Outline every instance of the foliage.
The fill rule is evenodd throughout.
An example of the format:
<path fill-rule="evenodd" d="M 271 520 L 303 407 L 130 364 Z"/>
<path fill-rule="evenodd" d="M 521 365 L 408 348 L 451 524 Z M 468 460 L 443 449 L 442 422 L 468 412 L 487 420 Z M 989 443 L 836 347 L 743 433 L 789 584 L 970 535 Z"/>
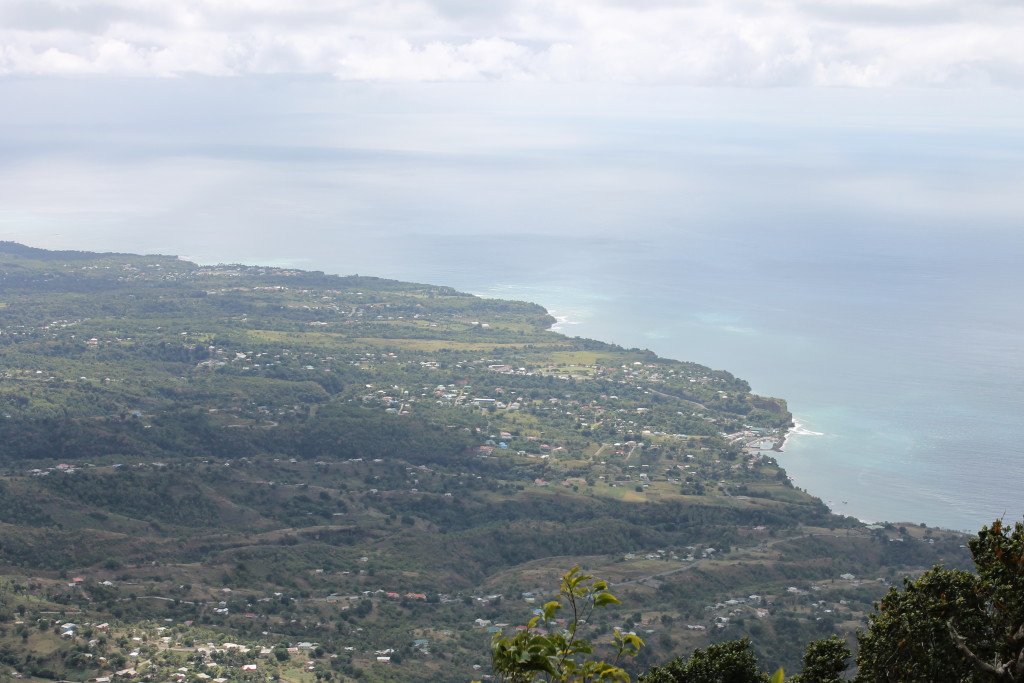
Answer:
<path fill-rule="evenodd" d="M 935 567 L 916 581 L 905 581 L 902 591 L 892 588 L 879 604 L 877 613 L 871 616 L 868 631 L 859 635 L 858 681 L 902 681 L 907 683 L 933 681 L 1019 681 L 1024 679 L 1024 524 L 1016 523 L 1012 530 L 998 521 L 984 528 L 969 543 L 977 574 Z"/>
<path fill-rule="evenodd" d="M 790 679 L 791 683 L 839 683 L 842 679 L 842 675 L 847 667 L 851 652 L 845 641 L 837 636 L 833 636 L 815 641 L 808 645 L 803 660 L 803 668 L 801 672 Z"/>
<path fill-rule="evenodd" d="M 593 644 L 577 635 L 581 626 L 589 621 L 595 609 L 620 602 L 608 591 L 606 582 L 581 573 L 578 565 L 562 576 L 560 593 L 571 615 L 564 630 L 549 633 L 539 624 L 552 625 L 559 610 L 564 609 L 561 601 L 550 601 L 528 623 L 526 628 L 510 638 L 496 634 L 491 646 L 492 669 L 497 680 L 509 683 L 526 683 L 537 680 L 552 682 L 629 681 L 629 674 L 616 664 L 623 655 L 635 655 L 644 644 L 635 634 L 624 634 L 616 629 L 614 637 L 615 657 L 614 662 L 594 661 L 587 656 L 594 654 Z"/>
<path fill-rule="evenodd" d="M 640 677 L 638 683 L 771 683 L 769 676 L 758 668 L 756 657 L 750 648 L 750 640 L 744 639 L 711 645 L 705 649 L 696 649 L 689 658 L 677 657 L 660 667 L 653 667 L 648 674 Z"/>

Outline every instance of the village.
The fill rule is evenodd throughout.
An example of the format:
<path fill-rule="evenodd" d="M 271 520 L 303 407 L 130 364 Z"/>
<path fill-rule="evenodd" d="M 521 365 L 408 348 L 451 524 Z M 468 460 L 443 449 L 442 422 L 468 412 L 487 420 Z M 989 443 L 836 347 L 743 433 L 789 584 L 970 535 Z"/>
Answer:
<path fill-rule="evenodd" d="M 464 613 L 463 622 L 419 630 L 424 635 L 386 646 L 367 647 L 355 639 L 332 653 L 313 639 L 286 637 L 265 630 L 259 640 L 235 642 L 223 634 L 214 635 L 194 620 L 125 625 L 81 619 L 87 612 L 74 607 L 74 599 L 54 618 L 43 609 L 35 613 L 22 608 L 11 626 L 26 635 L 34 629 L 66 642 L 81 659 L 91 661 L 96 669 L 111 672 L 89 679 L 101 683 L 136 680 L 227 681 L 261 681 L 289 670 L 304 671 L 328 682 L 338 669 L 332 662 L 368 667 L 389 665 L 407 658 L 431 658 L 432 648 L 456 637 L 455 631 L 483 633 L 485 639 L 527 629 L 525 618 L 541 613 L 537 605 L 549 599 L 549 591 L 538 587 L 510 597 L 503 594 L 472 595 L 426 594 L 379 589 L 309 598 L 289 597 L 278 592 L 260 599 L 223 588 L 224 600 L 206 602 L 203 606 L 224 617 L 236 608 L 247 618 L 270 624 L 259 612 L 261 604 L 283 600 L 296 605 L 291 610 L 301 612 L 303 603 L 321 611 L 326 604 L 338 614 L 354 610 L 366 615 L 374 610 L 370 603 L 384 605 L 412 601 L 433 602 Z M 783 624 L 814 620 L 831 626 L 862 624 L 871 600 L 889 585 L 885 578 L 863 581 L 849 573 L 832 579 L 786 587 L 778 594 L 725 595 L 689 618 L 660 608 L 623 609 L 623 615 L 586 625 L 597 634 L 618 630 L 650 639 L 664 633 L 690 633 L 699 638 L 712 631 L 724 636 L 732 629 L 780 618 Z M 659 563 L 669 565 L 721 561 L 713 547 L 688 547 L 625 553 L 620 563 L 643 562 L 648 572 Z M 68 592 L 86 597 L 97 587 L 113 588 L 117 582 L 74 577 L 64 586 Z M 493 613 L 495 604 L 502 607 L 502 613 L 518 612 L 524 620 L 518 623 L 473 614 L 482 611 Z M 660 573 L 611 584 L 616 591 L 631 583 L 657 588 Z M 566 627 L 566 618 L 557 618 L 534 627 L 538 633 Z M 56 586 L 35 586 L 35 600 L 55 594 Z M 761 545 L 732 551 L 729 562 L 765 547 Z M 131 600 L 180 600 L 173 596 L 133 595 Z M 467 676 L 484 664 L 467 662 Z M 137 589 L 138 583 L 127 583 L 123 589 Z M 20 678 L 19 672 L 10 671 L 11 678 Z"/>

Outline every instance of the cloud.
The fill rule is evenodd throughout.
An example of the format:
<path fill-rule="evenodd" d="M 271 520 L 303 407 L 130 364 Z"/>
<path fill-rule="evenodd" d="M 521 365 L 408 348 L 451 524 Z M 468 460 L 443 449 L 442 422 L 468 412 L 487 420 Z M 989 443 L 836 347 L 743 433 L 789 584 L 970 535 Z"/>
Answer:
<path fill-rule="evenodd" d="M 273 0 L 183 0 L 171 3 L 148 0 L 13 0 L 0 5 L 0 74 L 96 74 L 168 77 L 195 73 L 216 76 L 267 74 L 329 74 L 343 80 L 388 81 L 530 81 L 759 86 L 852 86 L 1024 84 L 1024 55 L 1017 46 L 1024 10 L 1017 2 L 986 0 L 966 3 L 943 0 L 692 0 L 688 2 L 604 0 Z"/>

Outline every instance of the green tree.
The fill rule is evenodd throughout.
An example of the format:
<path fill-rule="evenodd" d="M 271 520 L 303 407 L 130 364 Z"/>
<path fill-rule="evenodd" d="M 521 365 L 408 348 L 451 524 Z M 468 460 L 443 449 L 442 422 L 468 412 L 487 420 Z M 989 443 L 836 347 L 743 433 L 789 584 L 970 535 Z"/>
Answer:
<path fill-rule="evenodd" d="M 794 676 L 790 679 L 791 683 L 839 683 L 842 679 L 842 674 L 846 670 L 851 653 L 843 639 L 835 635 L 812 642 L 808 645 L 803 658 L 803 668 L 801 673 Z"/>
<path fill-rule="evenodd" d="M 622 657 L 635 655 L 644 644 L 639 637 L 616 630 L 614 636 L 615 658 L 612 663 L 591 659 L 594 649 L 590 642 L 578 636 L 581 625 L 588 622 L 595 609 L 620 602 L 607 589 L 607 582 L 580 573 L 578 565 L 561 577 L 560 599 L 546 603 L 539 614 L 529 621 L 526 629 L 509 638 L 496 635 L 491 646 L 492 669 L 496 680 L 511 683 L 529 683 L 535 681 L 566 683 L 588 683 L 592 681 L 630 681 L 628 673 L 616 664 Z M 565 629 L 559 632 L 547 633 L 539 624 L 548 625 L 566 605 L 571 616 Z"/>
<path fill-rule="evenodd" d="M 1024 680 L 1024 525 L 1016 523 L 1012 531 L 998 520 L 989 527 L 984 527 L 969 543 L 977 573 L 934 568 L 915 581 L 905 581 L 902 590 L 891 588 L 869 619 L 868 632 L 859 634 L 858 670 L 857 682 L 900 681 L 906 683 L 937 681 L 985 683 L 1004 682 L 1011 683 Z"/>
<path fill-rule="evenodd" d="M 859 634 L 858 671 L 857 681 L 864 683 L 879 681 L 899 681 L 907 683 L 929 683 L 933 681 L 973 681 L 973 667 L 954 649 L 947 625 L 954 618 L 958 623 L 960 633 L 969 633 L 973 639 L 982 639 L 987 628 L 983 620 L 973 619 L 967 624 L 968 615 L 981 615 L 983 608 L 978 577 L 968 572 L 934 568 L 915 581 L 905 580 L 902 590 L 892 587 L 877 606 L 877 611 L 869 617 L 868 632 Z"/>
<path fill-rule="evenodd" d="M 711 645 L 705 649 L 696 649 L 689 658 L 677 657 L 667 663 L 662 667 L 652 667 L 649 673 L 640 677 L 637 683 L 769 683 L 769 676 L 758 668 L 756 657 L 750 649 L 750 640 L 744 639 Z M 782 680 L 779 673 L 771 681 Z"/>

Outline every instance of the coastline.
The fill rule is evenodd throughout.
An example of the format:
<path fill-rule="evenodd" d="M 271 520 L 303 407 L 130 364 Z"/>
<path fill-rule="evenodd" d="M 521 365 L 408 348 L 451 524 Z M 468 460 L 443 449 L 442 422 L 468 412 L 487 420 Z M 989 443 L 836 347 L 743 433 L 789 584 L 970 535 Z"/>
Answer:
<path fill-rule="evenodd" d="M 569 316 L 565 315 L 557 315 L 555 310 L 549 310 L 548 314 L 555 318 L 556 322 L 550 325 L 549 330 L 555 332 L 565 334 L 564 326 L 571 325 L 577 325 L 581 322 L 571 320 Z"/>
<path fill-rule="evenodd" d="M 790 427 L 784 432 L 776 446 L 772 450 L 783 452 L 783 445 L 789 440 L 798 436 L 824 436 L 824 432 L 818 432 L 806 429 L 805 424 L 794 418 Z"/>
<path fill-rule="evenodd" d="M 964 494 L 948 491 L 949 469 L 945 452 L 936 451 L 925 472 L 931 478 L 923 483 L 917 479 L 925 469 L 911 466 L 926 442 L 913 431 L 918 414 L 911 410 L 907 416 L 896 421 L 893 410 L 876 416 L 875 411 L 892 403 L 874 399 L 866 405 L 864 395 L 841 388 L 837 400 L 811 390 L 787 398 L 814 407 L 804 415 L 792 415 L 790 425 L 779 430 L 764 452 L 777 458 L 789 477 L 791 484 L 821 499 L 833 513 L 856 518 L 868 524 L 883 520 L 908 520 L 944 529 L 972 530 L 998 516 L 1013 516 L 1012 505 L 1003 504 L 997 511 L 980 497 L 969 506 L 948 503 L 964 499 Z M 682 323 L 674 324 L 655 317 L 644 319 L 647 309 L 624 309 L 624 300 L 592 297 L 563 286 L 541 295 L 539 286 L 506 287 L 499 290 L 474 287 L 483 296 L 520 297 L 553 305 L 547 310 L 555 320 L 550 331 L 628 346 L 645 346 L 665 358 L 688 358 L 701 364 L 699 343 L 691 351 L 689 334 L 709 334 L 713 331 Z M 769 394 L 787 394 L 803 387 L 771 375 L 755 377 L 754 386 L 770 386 Z M 840 386 L 851 382 L 850 368 L 837 368 Z M 1013 480 L 1014 464 L 1006 454 L 1004 468 Z M 741 362 L 743 349 L 726 345 L 725 351 L 736 352 Z M 733 367 L 734 363 L 722 361 L 707 366 Z M 937 445 L 949 443 L 950 438 L 934 439 Z"/>
<path fill-rule="evenodd" d="M 787 441 L 797 436 L 823 436 L 823 432 L 817 432 L 806 429 L 803 423 L 794 418 L 789 428 L 784 432 L 776 443 L 770 450 L 778 452 L 784 452 L 784 446 Z"/>
<path fill-rule="evenodd" d="M 778 453 L 784 452 L 784 447 L 791 431 L 793 430 L 793 425 L 781 434 L 780 438 L 773 445 L 770 450 Z"/>
<path fill-rule="evenodd" d="M 584 320 L 578 318 L 574 319 L 571 310 L 567 313 L 554 309 L 549 309 L 545 307 L 546 313 L 556 321 L 547 328 L 550 331 L 569 336 L 566 326 L 574 326 L 584 324 Z"/>
<path fill-rule="evenodd" d="M 791 427 L 785 432 L 777 443 L 770 450 L 774 452 L 784 453 L 783 447 L 787 441 L 798 436 L 824 436 L 824 432 L 817 432 L 807 429 L 804 423 L 794 419 Z M 879 520 L 875 518 L 867 518 L 861 515 L 851 515 L 841 510 L 834 500 L 830 500 L 803 487 L 802 490 L 814 496 L 827 506 L 831 513 L 846 516 L 852 516 L 865 525 L 878 524 Z M 790 482 L 797 487 L 797 483 L 787 468 L 786 472 Z M 841 503 L 845 505 L 847 501 L 842 499 Z"/>
<path fill-rule="evenodd" d="M 778 453 L 784 453 L 784 447 L 789 439 L 798 436 L 823 436 L 822 432 L 816 432 L 806 429 L 803 424 L 794 418 L 790 427 L 785 431 L 774 445 L 768 450 Z M 802 489 L 813 495 L 823 502 L 833 514 L 843 514 L 837 507 L 835 503 L 811 492 L 806 489 Z M 864 519 L 858 517 L 859 521 L 865 524 L 871 524 L 876 523 L 872 520 Z M 786 471 L 790 482 L 796 487 L 796 482 L 787 469 Z"/>

